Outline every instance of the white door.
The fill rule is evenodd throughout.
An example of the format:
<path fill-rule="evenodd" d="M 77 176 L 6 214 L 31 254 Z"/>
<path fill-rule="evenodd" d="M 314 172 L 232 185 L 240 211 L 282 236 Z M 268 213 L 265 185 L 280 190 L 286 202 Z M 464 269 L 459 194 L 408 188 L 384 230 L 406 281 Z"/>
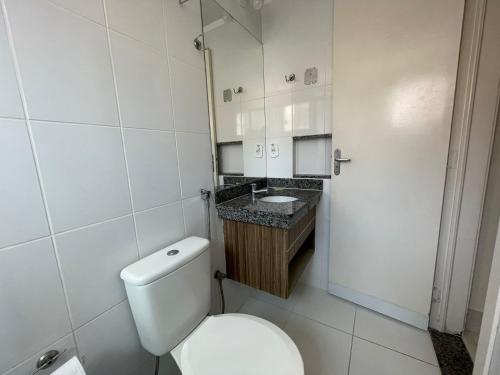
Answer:
<path fill-rule="evenodd" d="M 421 328 L 427 328 L 431 299 L 447 159 L 463 12 L 464 0 L 334 0 L 333 108 L 333 147 L 340 149 L 342 156 L 352 160 L 340 164 L 340 175 L 332 175 L 332 225 L 329 291 L 334 294 Z"/>

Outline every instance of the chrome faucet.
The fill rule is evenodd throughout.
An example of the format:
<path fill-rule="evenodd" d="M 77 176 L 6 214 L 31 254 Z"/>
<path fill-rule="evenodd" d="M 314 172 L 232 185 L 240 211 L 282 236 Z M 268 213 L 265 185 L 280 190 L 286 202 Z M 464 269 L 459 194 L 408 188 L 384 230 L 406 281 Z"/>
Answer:
<path fill-rule="evenodd" d="M 259 190 L 256 190 L 257 185 L 256 183 L 252 183 L 251 185 L 252 189 L 252 201 L 255 202 L 255 194 L 257 193 L 266 192 L 266 193 L 268 192 L 268 188 L 263 189 Z"/>

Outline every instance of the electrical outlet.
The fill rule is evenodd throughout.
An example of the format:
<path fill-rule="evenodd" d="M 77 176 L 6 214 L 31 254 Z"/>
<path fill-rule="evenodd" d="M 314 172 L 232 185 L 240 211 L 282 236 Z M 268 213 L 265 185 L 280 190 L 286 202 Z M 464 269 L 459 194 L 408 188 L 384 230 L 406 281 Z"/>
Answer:
<path fill-rule="evenodd" d="M 270 146 L 270 156 L 271 158 L 275 158 L 279 157 L 279 147 L 277 143 L 271 143 Z"/>

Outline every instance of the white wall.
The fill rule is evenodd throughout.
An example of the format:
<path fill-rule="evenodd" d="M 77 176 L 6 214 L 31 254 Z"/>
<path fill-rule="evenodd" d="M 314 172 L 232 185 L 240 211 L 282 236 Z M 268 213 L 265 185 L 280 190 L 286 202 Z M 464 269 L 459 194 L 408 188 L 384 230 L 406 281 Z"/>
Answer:
<path fill-rule="evenodd" d="M 500 80 L 500 29 L 500 3 L 488 1 L 487 5 L 474 101 L 463 190 L 463 198 L 461 203 L 455 251 L 453 261 L 452 279 L 449 295 L 448 309 L 444 318 L 447 330 L 454 333 L 462 332 L 464 321 L 464 315 L 468 307 L 468 299 L 466 294 L 471 284 L 471 265 L 473 264 L 478 237 L 478 227 L 481 219 L 490 148 L 492 142 L 496 120 L 495 111 L 498 101 L 498 84 Z M 453 133 L 450 153 L 456 148 L 456 144 Z M 438 256 L 438 270 L 440 267 L 440 261 Z"/>
<path fill-rule="evenodd" d="M 68 0 L 2 0 L 0 19 L 0 147 L 0 297 L 0 374 L 31 374 L 37 356 L 48 349 L 69 349 L 64 358 L 79 353 L 88 374 L 132 374 L 140 365 L 149 374 L 152 362 L 140 346 L 119 273 L 124 266 L 187 235 L 206 235 L 204 206 L 199 197 L 199 188 L 211 188 L 210 147 L 203 58 L 192 46 L 192 39 L 201 32 L 199 3 L 192 1 L 180 8 L 177 0 L 140 1 L 100 0 L 80 2 Z"/>
<path fill-rule="evenodd" d="M 252 4 L 254 2 L 251 0 L 214 0 L 228 12 L 251 33 L 260 41 L 262 37 L 261 12 L 255 9 Z"/>
<path fill-rule="evenodd" d="M 293 136 L 309 135 L 331 133 L 331 81 L 333 0 L 313 0 L 305 2 L 300 0 L 273 0 L 266 2 L 262 10 L 262 33 L 264 48 L 264 62 L 266 101 L 266 139 L 268 154 L 267 162 L 268 176 L 290 178 L 294 172 L 293 147 Z M 324 164 L 325 160 L 329 161 L 329 155 L 324 155 L 325 150 L 324 143 L 316 141 L 317 146 L 323 149 L 321 155 L 310 153 L 304 164 L 317 163 Z M 307 68 L 318 68 L 318 79 L 316 84 L 304 85 L 304 74 Z M 270 158 L 269 149 L 271 143 L 279 145 L 280 157 Z M 296 74 L 296 81 L 292 83 L 285 82 L 285 76 L 292 73 Z"/>
<path fill-rule="evenodd" d="M 262 10 L 262 35 L 264 47 L 264 68 L 266 99 L 266 132 L 268 177 L 277 177 L 292 178 L 294 173 L 293 136 L 331 133 L 331 83 L 333 0 L 272 0 L 266 2 Z M 330 180 L 325 178 L 323 192 L 317 215 L 316 240 L 316 252 L 301 281 L 315 287 L 327 290 L 330 225 Z M 302 156 L 300 161 L 295 160 L 299 172 L 306 172 L 311 165 L 320 166 L 314 171 L 330 174 L 330 157 L 331 149 L 325 141 L 316 140 L 298 146 L 296 150 Z M 318 83 L 311 85 L 304 85 L 304 74 L 306 69 L 313 67 L 318 68 Z M 269 152 L 270 143 L 278 143 L 280 154 L 279 158 L 271 158 Z M 286 83 L 284 76 L 295 72 L 297 79 L 293 84 Z M 311 145 L 313 149 L 307 150 Z"/>
<path fill-rule="evenodd" d="M 492 152 L 482 218 L 477 251 L 471 292 L 469 305 L 469 309 L 483 312 L 494 249 L 500 212 L 500 123 L 498 120 L 496 130 L 494 145 Z"/>

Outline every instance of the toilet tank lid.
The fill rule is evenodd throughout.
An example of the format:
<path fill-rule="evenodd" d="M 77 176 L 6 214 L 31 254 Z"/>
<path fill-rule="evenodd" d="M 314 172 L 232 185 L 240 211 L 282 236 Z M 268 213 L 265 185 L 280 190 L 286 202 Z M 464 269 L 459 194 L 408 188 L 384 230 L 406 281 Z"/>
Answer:
<path fill-rule="evenodd" d="M 139 286 L 149 284 L 175 271 L 205 251 L 209 246 L 209 240 L 198 237 L 189 237 L 171 245 L 148 256 L 128 266 L 122 270 L 120 276 L 125 283 Z"/>

